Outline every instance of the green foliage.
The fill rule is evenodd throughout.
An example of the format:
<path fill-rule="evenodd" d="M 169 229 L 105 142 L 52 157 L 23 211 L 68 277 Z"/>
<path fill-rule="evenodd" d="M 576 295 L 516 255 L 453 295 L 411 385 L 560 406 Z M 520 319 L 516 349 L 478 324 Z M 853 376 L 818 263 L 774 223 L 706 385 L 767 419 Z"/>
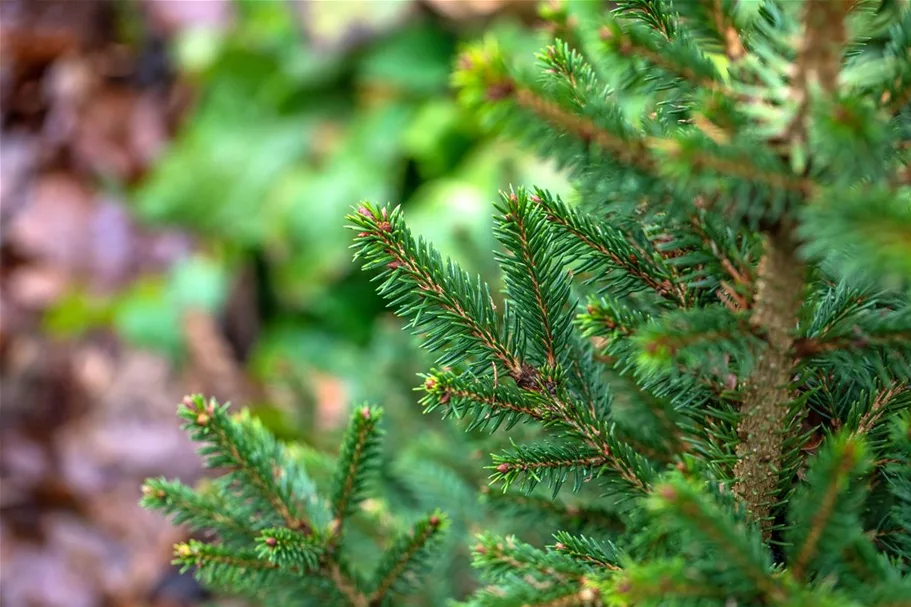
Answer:
<path fill-rule="evenodd" d="M 361 606 L 386 604 L 390 596 L 408 592 L 446 527 L 445 516 L 433 512 L 389 545 L 379 569 L 368 580 L 354 570 L 351 547 L 347 545 L 341 533 L 357 513 L 366 482 L 378 472 L 381 409 L 364 406 L 353 413 L 336 467 L 336 480 L 329 499 L 322 497 L 304 469 L 281 443 L 245 412 L 230 417 L 225 406 L 195 396 L 185 398 L 179 412 L 191 437 L 202 445 L 201 451 L 208 466 L 227 471 L 210 487 L 196 491 L 177 482 L 151 479 L 143 488 L 143 506 L 173 515 L 176 523 L 186 523 L 191 529 L 215 531 L 218 539 L 206 542 L 192 541 L 175 547 L 176 564 L 195 571 L 199 578 L 211 586 L 254 597 L 271 605 L 316 605 L 323 601 Z"/>
<path fill-rule="evenodd" d="M 422 386 L 424 408 L 456 419 L 489 454 L 490 486 L 482 500 L 494 514 L 552 528 L 554 543 L 490 529 L 479 536 L 472 561 L 482 585 L 464 604 L 479 606 L 905 606 L 911 593 L 909 411 L 911 407 L 906 242 L 896 236 L 906 229 L 908 110 L 889 101 L 908 94 L 899 58 L 909 36 L 906 4 L 805 2 L 620 2 L 604 15 L 590 2 L 571 2 L 548 12 L 560 36 L 540 54 L 537 68 L 517 64 L 490 41 L 465 51 L 454 79 L 464 103 L 488 121 L 571 171 L 579 204 L 568 204 L 544 189 L 512 188 L 494 208 L 503 295 L 412 231 L 401 207 L 362 203 L 348 218 L 357 258 L 378 281 L 378 291 L 436 359 Z M 429 519 L 421 519 L 380 563 L 378 575 L 411 569 L 410 554 L 424 553 Z M 360 442 L 350 436 L 343 451 L 350 464 Z M 464 501 L 443 496 L 439 504 L 464 508 Z M 889 78 L 857 76 L 858 65 Z"/>

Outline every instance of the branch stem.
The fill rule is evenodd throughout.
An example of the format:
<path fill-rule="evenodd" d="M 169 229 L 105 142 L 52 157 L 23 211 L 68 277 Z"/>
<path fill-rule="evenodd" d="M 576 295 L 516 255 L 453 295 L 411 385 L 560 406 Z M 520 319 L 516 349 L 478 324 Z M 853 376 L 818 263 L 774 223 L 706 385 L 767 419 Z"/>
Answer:
<path fill-rule="evenodd" d="M 741 441 L 737 449 L 738 460 L 734 469 L 736 480 L 734 491 L 760 525 L 766 538 L 770 535 L 771 522 L 769 515 L 779 477 L 788 405 L 791 398 L 788 386 L 792 373 L 793 359 L 790 352 L 794 340 L 793 332 L 797 324 L 804 283 L 804 270 L 795 253 L 795 245 L 788 230 L 782 230 L 768 236 L 764 258 L 760 265 L 756 301 L 750 321 L 753 326 L 767 333 L 768 346 L 748 380 L 742 404 L 741 419 L 737 428 Z"/>

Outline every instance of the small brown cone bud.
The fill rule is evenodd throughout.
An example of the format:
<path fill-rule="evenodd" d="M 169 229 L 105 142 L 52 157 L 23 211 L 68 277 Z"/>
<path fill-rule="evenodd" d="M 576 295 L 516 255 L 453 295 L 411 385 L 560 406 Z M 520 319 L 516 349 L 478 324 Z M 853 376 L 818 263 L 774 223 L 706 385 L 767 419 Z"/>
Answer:
<path fill-rule="evenodd" d="M 508 463 L 501 463 L 501 464 L 497 466 L 497 471 L 501 473 L 505 473 L 509 471 L 511 467 Z"/>
<path fill-rule="evenodd" d="M 381 221 L 377 226 L 379 230 L 380 230 L 387 233 L 392 231 L 392 227 L 390 223 L 387 221 Z"/>
<path fill-rule="evenodd" d="M 436 387 L 438 383 L 436 378 L 431 376 L 432 377 L 427 377 L 424 383 L 425 390 L 432 391 Z"/>
<path fill-rule="evenodd" d="M 187 407 L 191 407 L 194 405 L 194 401 L 192 397 L 189 395 L 185 395 L 182 400 L 182 404 Z"/>
<path fill-rule="evenodd" d="M 367 208 L 363 206 L 362 206 L 360 207 L 359 207 L 357 213 L 365 217 L 373 218 L 374 216 L 372 212 Z"/>
<path fill-rule="evenodd" d="M 436 515 L 432 515 L 429 519 L 428 523 L 429 521 L 430 526 L 435 528 L 439 526 L 441 521 L 440 522 L 440 518 Z"/>
<path fill-rule="evenodd" d="M 514 92 L 515 88 L 512 82 L 506 81 L 492 84 L 487 88 L 487 99 L 493 101 L 500 100 L 510 95 Z"/>
<path fill-rule="evenodd" d="M 141 490 L 144 497 L 154 497 L 160 499 L 165 498 L 166 494 L 163 490 L 154 488 L 148 485 L 143 485 Z"/>
<path fill-rule="evenodd" d="M 197 425 L 203 426 L 207 425 L 210 419 L 209 415 L 205 413 L 201 413 L 197 416 L 196 421 Z"/>
<path fill-rule="evenodd" d="M 270 536 L 265 539 L 265 544 L 270 547 L 272 547 L 276 546 L 277 542 L 276 538 Z"/>
<path fill-rule="evenodd" d="M 559 542 L 554 545 L 555 550 L 556 550 L 560 551 L 565 550 L 566 546 L 561 542 Z"/>

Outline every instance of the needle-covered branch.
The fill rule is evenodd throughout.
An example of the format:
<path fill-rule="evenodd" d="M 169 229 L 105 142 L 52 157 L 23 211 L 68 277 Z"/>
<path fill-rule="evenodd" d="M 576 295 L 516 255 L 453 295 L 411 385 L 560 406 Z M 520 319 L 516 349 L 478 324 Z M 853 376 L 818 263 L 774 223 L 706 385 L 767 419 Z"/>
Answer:
<path fill-rule="evenodd" d="M 281 444 L 255 419 L 246 412 L 242 412 L 234 419 L 227 414 L 227 405 L 220 405 L 213 400 L 206 401 L 201 395 L 184 398 L 179 413 L 192 439 L 202 444 L 200 452 L 209 468 L 228 470 L 227 477 L 230 487 L 257 509 L 265 521 L 271 520 L 306 534 L 313 530 L 303 503 L 314 494 L 314 487 L 307 477 L 301 474 L 278 474 L 284 470 L 294 470 Z"/>
<path fill-rule="evenodd" d="M 717 550 L 723 557 L 718 570 L 711 572 L 716 584 L 724 588 L 729 597 L 741 597 L 745 601 L 757 600 L 767 602 L 779 602 L 787 596 L 787 590 L 773 574 L 771 556 L 764 545 L 757 527 L 742 520 L 736 520 L 731 512 L 721 507 L 699 489 L 698 484 L 677 475 L 655 488 L 652 499 L 652 507 L 667 515 L 666 524 L 672 529 L 685 529 L 695 534 L 703 548 Z"/>
<path fill-rule="evenodd" d="M 394 565 L 383 580 L 368 586 L 354 569 L 342 535 L 370 488 L 369 481 L 376 471 L 379 455 L 381 409 L 366 406 L 355 409 L 347 429 L 329 499 L 322 497 L 297 458 L 291 457 L 282 444 L 248 413 L 230 417 L 225 407 L 197 396 L 186 398 L 179 409 L 192 438 L 203 443 L 203 452 L 209 464 L 226 470 L 223 476 L 196 490 L 176 482 L 152 479 L 143 488 L 143 506 L 171 515 L 175 521 L 215 535 L 207 542 L 192 541 L 175 547 L 176 563 L 193 570 L 198 578 L 208 586 L 258 599 L 267 604 L 336 605 L 347 607 L 368 607 L 381 604 L 407 586 L 417 586 L 418 561 L 424 563 L 435 556 L 430 542 L 442 529 L 443 514 L 436 514 L 419 524 L 408 542 L 397 544 L 390 553 Z M 286 518 L 281 511 L 271 513 L 265 508 L 279 502 L 289 512 L 306 513 L 305 525 L 298 522 L 304 518 Z M 407 585 L 399 580 L 407 572 Z"/>
<path fill-rule="evenodd" d="M 828 440 L 826 448 L 811 465 L 807 483 L 792 500 L 790 521 L 794 526 L 789 538 L 790 572 L 796 578 L 801 580 L 817 563 L 817 559 L 828 563 L 819 563 L 823 569 L 832 571 L 831 561 L 839 559 L 839 555 L 852 540 L 851 535 L 858 527 L 860 510 L 866 495 L 865 487 L 855 482 L 867 472 L 870 464 L 863 441 L 857 437 L 842 435 Z"/>
<path fill-rule="evenodd" d="M 424 347 L 433 352 L 445 351 L 438 363 L 443 367 L 469 361 L 484 371 L 493 363 L 512 373 L 520 373 L 522 362 L 507 341 L 503 325 L 495 310 L 489 287 L 478 279 L 475 284 L 464 271 L 449 260 L 444 262 L 442 256 L 429 244 L 414 237 L 406 226 L 400 208 L 389 209 L 364 205 L 354 214 L 347 216 L 352 228 L 359 231 L 355 243 L 358 257 L 363 258 L 365 270 L 379 270 L 378 278 L 381 282 L 378 290 L 401 315 L 409 319 L 411 327 L 425 335 Z"/>
<path fill-rule="evenodd" d="M 332 509 L 334 516 L 332 529 L 335 542 L 343 535 L 343 522 L 354 513 L 369 488 L 368 484 L 379 464 L 381 434 L 377 425 L 382 415 L 381 409 L 364 406 L 352 414 L 342 445 L 331 499 Z"/>
<path fill-rule="evenodd" d="M 554 235 L 547 229 L 545 214 L 534 204 L 534 196 L 521 188 L 503 195 L 503 201 L 497 207 L 495 234 L 506 250 L 497 257 L 504 274 L 507 294 L 513 306 L 512 310 L 519 318 L 527 338 L 528 350 L 548 367 L 554 369 L 567 367 L 571 353 L 570 342 L 573 314 L 570 298 L 570 280 L 565 270 L 562 256 L 553 254 Z"/>
<path fill-rule="evenodd" d="M 572 237 L 556 241 L 554 248 L 575 262 L 575 273 L 592 276 L 591 280 L 607 284 L 611 292 L 616 296 L 643 290 L 653 290 L 658 296 L 686 305 L 686 290 L 681 284 L 674 284 L 674 273 L 664 260 L 650 256 L 638 246 L 621 230 L 607 224 L 600 224 L 585 214 L 571 208 L 560 199 L 543 190 L 537 190 L 530 198 L 542 209 L 548 220 L 557 230 Z"/>
<path fill-rule="evenodd" d="M 434 544 L 439 542 L 440 535 L 446 530 L 447 522 L 441 513 L 435 513 L 419 521 L 405 534 L 399 537 L 386 552 L 374 576 L 373 589 L 369 596 L 368 607 L 379 607 L 386 604 L 390 593 L 402 594 L 413 586 L 413 579 L 416 574 L 427 567 L 428 561 L 433 554 Z"/>

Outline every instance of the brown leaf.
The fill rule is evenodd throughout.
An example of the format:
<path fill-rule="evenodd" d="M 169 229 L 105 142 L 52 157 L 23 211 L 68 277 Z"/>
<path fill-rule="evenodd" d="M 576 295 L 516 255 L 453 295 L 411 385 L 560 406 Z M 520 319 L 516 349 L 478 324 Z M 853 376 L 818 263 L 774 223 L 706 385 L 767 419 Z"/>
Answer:
<path fill-rule="evenodd" d="M 73 271 L 83 271 L 89 267 L 89 227 L 92 210 L 92 196 L 82 184 L 71 175 L 57 172 L 45 175 L 37 180 L 32 186 L 27 204 L 13 220 L 8 236 L 8 243 L 23 255 Z"/>
<path fill-rule="evenodd" d="M 57 267 L 45 264 L 33 264 L 20 267 L 9 276 L 7 285 L 7 292 L 11 302 L 25 309 L 42 310 L 46 308 L 59 298 L 67 290 L 68 276 Z"/>

